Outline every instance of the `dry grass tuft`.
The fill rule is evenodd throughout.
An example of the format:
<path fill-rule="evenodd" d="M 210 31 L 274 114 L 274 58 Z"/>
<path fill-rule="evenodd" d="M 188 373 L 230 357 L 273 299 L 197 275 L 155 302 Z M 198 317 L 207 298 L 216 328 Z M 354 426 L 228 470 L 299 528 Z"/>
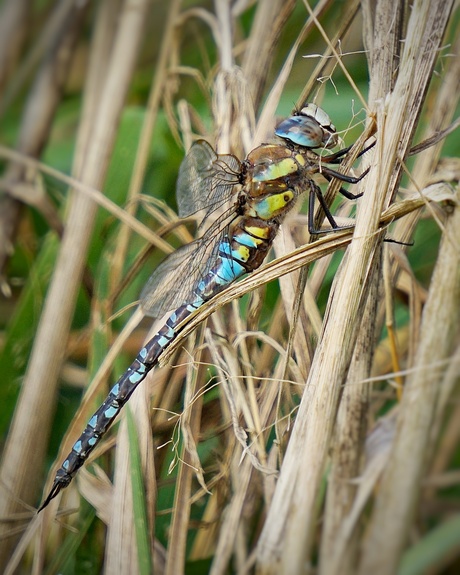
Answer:
<path fill-rule="evenodd" d="M 459 419 L 455 399 L 459 371 L 460 279 L 460 199 L 458 189 L 458 159 L 440 159 L 458 105 L 460 48 L 457 17 L 451 0 L 403 2 L 318 2 L 313 11 L 306 1 L 255 2 L 215 0 L 213 12 L 199 5 L 187 9 L 177 0 L 153 5 L 145 0 L 101 1 L 96 10 L 68 1 L 50 5 L 46 30 L 35 30 L 27 45 L 27 1 L 6 0 L 0 15 L 0 86 L 4 87 L 0 113 L 15 137 L 1 141 L 0 254 L 3 292 L 8 295 L 17 263 L 13 252 L 29 256 L 26 282 L 1 317 L 6 329 L 0 363 L 7 382 L 2 431 L 6 438 L 0 470 L 1 566 L 4 573 L 52 572 L 163 573 L 261 573 L 383 574 L 424 572 L 458 560 L 456 546 L 445 543 L 459 526 L 451 517 L 441 488 L 448 485 L 455 507 L 459 501 L 458 475 L 450 467 L 459 453 Z M 110 385 L 161 323 L 145 329 L 140 308 L 127 320 L 117 316 L 137 293 L 123 279 L 149 276 L 148 252 L 157 262 L 174 247 L 192 239 L 190 231 L 161 200 L 170 201 L 179 159 L 195 139 L 206 138 L 221 152 L 244 156 L 258 144 L 271 140 L 278 110 L 321 99 L 348 145 L 358 140 L 350 155 L 350 167 L 369 135 L 375 133 L 375 147 L 364 155 L 358 170 L 371 169 L 353 192 L 365 192 L 357 203 L 355 229 L 308 239 L 304 214 L 288 219 L 275 245 L 275 258 L 200 308 L 131 399 L 119 425 L 104 440 L 70 486 L 38 516 L 34 508 L 50 486 L 56 470 Z M 68 74 L 83 51 L 90 55 L 79 81 L 77 125 L 70 176 L 62 174 L 58 149 L 67 133 L 64 93 L 72 100 Z M 87 392 L 70 417 L 64 410 L 71 386 L 58 386 L 69 379 Z M 334 215 L 350 218 L 350 203 L 334 203 Z M 385 236 L 409 243 L 416 236 L 414 248 L 384 242 Z M 59 197 L 49 193 L 58 181 L 70 189 Z M 333 203 L 338 185 L 332 182 L 325 197 Z M 154 199 L 150 206 L 143 188 L 145 180 Z M 444 545 L 428 545 L 442 531 Z M 135 140 L 125 130 L 139 124 Z M 422 547 L 426 550 L 422 568 L 417 562 Z M 369 93 L 361 72 L 368 67 Z M 434 233 L 431 243 L 419 234 Z M 61 447 L 49 447 L 50 435 Z M 20 98 L 21 112 L 12 106 Z"/>

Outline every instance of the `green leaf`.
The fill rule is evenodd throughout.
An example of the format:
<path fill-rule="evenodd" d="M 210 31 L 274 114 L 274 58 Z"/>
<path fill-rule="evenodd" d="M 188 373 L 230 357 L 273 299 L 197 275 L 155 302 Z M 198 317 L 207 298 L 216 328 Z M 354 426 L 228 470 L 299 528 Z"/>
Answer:
<path fill-rule="evenodd" d="M 424 574 L 430 572 L 439 572 L 438 569 L 443 566 L 444 562 L 460 555 L 460 513 L 432 530 L 415 545 L 404 553 L 397 575 L 415 575 Z"/>
<path fill-rule="evenodd" d="M 133 502 L 134 518 L 136 534 L 139 566 L 139 573 L 142 575 L 149 575 L 152 571 L 151 553 L 150 549 L 145 497 L 144 496 L 144 487 L 142 475 L 142 471 L 137 432 L 130 406 L 126 406 L 127 414 L 127 423 L 130 448 L 130 460 L 131 476 L 133 492 Z"/>

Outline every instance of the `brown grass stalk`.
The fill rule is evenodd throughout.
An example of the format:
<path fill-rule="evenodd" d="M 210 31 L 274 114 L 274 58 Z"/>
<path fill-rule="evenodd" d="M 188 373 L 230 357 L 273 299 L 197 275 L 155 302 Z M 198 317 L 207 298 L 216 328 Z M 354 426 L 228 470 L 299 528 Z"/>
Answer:
<path fill-rule="evenodd" d="M 0 469 L 0 516 L 16 519 L 22 504 L 35 504 L 40 475 L 30 473 L 43 468 L 60 372 L 97 207 L 109 217 L 107 227 L 119 224 L 102 276 L 104 295 L 91 294 L 91 316 L 80 347 L 102 357 L 87 358 L 91 379 L 80 368 L 80 380 L 92 379 L 64 437 L 44 490 L 49 488 L 55 472 L 89 419 L 111 376 L 118 376 L 147 330 L 136 330 L 145 315 L 141 305 L 125 323 L 113 316 L 124 290 L 145 260 L 132 255 L 141 239 L 165 254 L 190 238 L 191 221 L 178 223 L 172 208 L 162 211 L 159 198 L 147 212 L 156 229 L 149 229 L 136 215 L 146 198 L 141 189 L 153 140 L 160 161 L 178 160 L 177 144 L 187 147 L 203 136 L 221 153 L 233 153 L 241 159 L 255 146 L 272 140 L 276 110 L 292 76 L 301 72 L 296 96 L 321 103 L 324 86 L 317 77 L 327 78 L 332 92 L 335 74 L 346 77 L 353 95 L 369 122 L 339 170 L 348 173 L 364 143 L 375 130 L 376 145 L 363 156 L 362 166 L 371 170 L 353 192 L 366 192 L 357 202 L 356 226 L 309 242 L 305 214 L 291 214 L 275 244 L 275 258 L 221 292 L 192 315 L 129 402 L 138 433 L 149 550 L 156 573 L 177 574 L 191 568 L 190 562 L 206 560 L 205 570 L 213 575 L 258 573 L 381 574 L 398 571 L 430 463 L 436 472 L 425 492 L 434 507 L 440 483 L 456 479 L 441 475 L 456 449 L 460 427 L 452 420 L 444 426 L 458 371 L 454 356 L 460 318 L 459 199 L 437 168 L 442 141 L 408 162 L 422 108 L 426 121 L 417 142 L 437 134 L 450 124 L 458 101 L 459 39 L 449 51 L 458 57 L 444 60 L 439 83 L 432 80 L 452 6 L 452 0 L 403 2 L 350 2 L 340 8 L 330 0 L 320 0 L 312 11 L 304 2 L 260 1 L 247 13 L 248 2 L 216 0 L 213 11 L 197 6 L 186 10 L 180 0 L 171 1 L 162 28 L 159 53 L 151 53 L 149 2 L 141 0 L 101 1 L 94 22 L 72 178 L 34 159 L 38 152 L 0 147 L 0 157 L 26 171 L 39 171 L 72 187 L 58 257 Z M 128 428 L 123 408 L 120 425 L 105 437 L 69 486 L 39 516 L 29 514 L 23 535 L 1 543 L 2 563 L 6 574 L 29 568 L 38 575 L 51 565 L 60 548 L 76 546 L 90 505 L 97 513 L 87 534 L 105 573 L 139 573 L 141 569 Z M 131 113 L 143 96 L 147 102 L 125 210 L 100 193 L 130 81 L 141 76 L 142 91 L 129 104 Z M 403 247 L 382 243 L 388 237 L 409 242 L 422 217 L 435 219 L 444 235 L 430 287 L 421 284 Z M 367 51 L 370 85 L 367 102 L 347 68 L 348 45 L 355 46 L 362 31 Z M 327 45 L 310 78 L 305 72 L 311 63 L 300 56 L 317 50 L 304 45 L 306 36 Z M 406 381 L 401 404 L 383 418 L 388 403 L 398 402 L 387 380 Z M 395 293 L 410 317 L 403 330 L 393 321 Z M 339 252 L 343 255 L 326 303 L 326 287 Z M 134 77 L 140 45 L 148 71 Z M 152 196 L 165 170 L 154 164 Z M 3 525 L 3 533 L 19 532 L 23 524 L 16 521 Z M 197 70 L 187 64 L 197 55 L 185 53 L 192 46 L 201 57 Z M 332 213 L 350 218 L 350 201 L 345 204 Z M 336 200 L 337 180 L 326 191 L 327 202 Z M 104 352 L 85 339 L 104 337 Z M 300 293 L 297 278 L 307 268 L 305 290 Z M 149 340 L 162 324 L 157 320 L 146 335 Z M 164 138 L 165 117 L 174 138 Z M 285 38 L 295 18 L 296 36 Z M 390 338 L 393 343 L 391 360 L 385 352 Z M 409 190 L 399 186 L 406 173 Z M 346 146 L 351 143 L 347 130 L 342 131 Z M 389 337 L 381 339 L 386 319 Z M 266 284 L 279 279 L 280 290 Z M 278 66 L 280 45 L 285 55 Z M 276 62 L 280 74 L 271 77 Z"/>
<path fill-rule="evenodd" d="M 79 281 L 86 258 L 86 253 L 96 209 L 95 204 L 77 193 L 71 203 L 66 231 L 63 237 L 60 255 L 42 316 L 27 374 L 23 382 L 22 391 L 4 453 L 1 471 L 2 488 L 7 490 L 9 496 L 1 498 L 1 516 L 8 516 L 18 509 L 18 500 L 27 501 L 36 493 L 39 484 L 31 478 L 30 471 L 38 465 L 36 458 L 44 452 L 49 431 L 58 375 L 65 350 L 63 343 L 67 339 Z M 146 8 L 146 2 L 139 2 L 135 11 L 129 6 L 121 17 L 119 32 L 104 86 L 98 104 L 98 112 L 90 115 L 96 119 L 92 126 L 91 138 L 84 138 L 86 149 L 84 167 L 81 171 L 81 178 L 85 183 L 99 188 L 103 181 L 111 147 L 114 140 L 114 129 L 119 117 L 137 53 L 138 44 L 132 38 L 140 38 L 140 30 L 143 24 L 143 12 Z M 11 554 L 4 545 L 3 565 Z M 48 421 L 48 427 L 44 426 L 43 421 Z M 48 418 L 43 416 L 49 412 Z M 46 518 L 46 513 L 40 519 Z"/>
<path fill-rule="evenodd" d="M 414 363 L 417 369 L 408 376 L 400 409 L 396 434 L 389 461 L 382 478 L 382 484 L 375 502 L 375 509 L 369 529 L 368 539 L 361 562 L 360 573 L 394 573 L 409 533 L 410 526 L 415 514 L 415 508 L 426 472 L 427 458 L 426 447 L 432 437 L 432 427 L 436 409 L 443 387 L 436 384 L 451 367 L 458 373 L 458 363 L 455 368 L 453 353 L 458 344 L 460 312 L 460 258 L 459 254 L 460 238 L 460 211 L 457 205 L 447 221 L 437 262 L 423 314 L 419 344 Z M 444 364 L 434 380 L 433 368 L 439 361 Z"/>
<path fill-rule="evenodd" d="M 315 355 L 293 433 L 288 447 L 275 494 L 259 543 L 259 573 L 301 572 L 309 554 L 317 511 L 316 497 L 326 461 L 334 421 L 340 398 L 340 388 L 348 372 L 373 274 L 378 269 L 375 264 L 380 238 L 375 235 L 379 214 L 395 193 L 401 170 L 399 160 L 405 157 L 434 64 L 437 48 L 441 43 L 451 6 L 447 2 L 440 11 L 428 2 L 415 3 L 409 16 L 407 35 L 399 64 L 398 76 L 393 85 L 395 54 L 385 51 L 377 57 L 377 49 L 389 35 L 394 37 L 394 47 L 398 44 L 402 22 L 389 6 L 383 2 L 378 5 L 374 23 L 374 45 L 371 54 L 371 106 L 375 106 L 378 126 L 376 150 L 373 154 L 372 170 L 366 183 L 366 194 L 359 206 L 354 237 L 335 279 L 335 287 L 330 297 L 322 334 Z"/>

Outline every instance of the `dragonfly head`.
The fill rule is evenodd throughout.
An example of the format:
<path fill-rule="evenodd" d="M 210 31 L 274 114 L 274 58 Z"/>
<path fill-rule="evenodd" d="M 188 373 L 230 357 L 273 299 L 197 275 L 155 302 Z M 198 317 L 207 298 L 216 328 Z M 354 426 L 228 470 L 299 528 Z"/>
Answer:
<path fill-rule="evenodd" d="M 317 148 L 321 147 L 330 148 L 336 146 L 338 142 L 338 138 L 336 130 L 329 117 L 323 109 L 312 103 L 308 103 L 299 111 L 295 111 L 292 116 L 282 121 L 275 129 L 275 135 L 296 145 L 308 148 Z"/>

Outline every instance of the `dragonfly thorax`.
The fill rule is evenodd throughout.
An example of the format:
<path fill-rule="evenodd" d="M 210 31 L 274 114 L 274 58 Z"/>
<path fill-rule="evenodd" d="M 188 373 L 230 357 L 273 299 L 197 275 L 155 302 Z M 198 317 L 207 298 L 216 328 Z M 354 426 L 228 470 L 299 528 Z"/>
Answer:
<path fill-rule="evenodd" d="M 247 191 L 247 199 L 246 214 L 267 221 L 286 215 L 292 208 L 298 195 L 301 193 L 300 189 L 304 179 L 304 166 L 306 161 L 304 156 L 291 150 L 284 146 L 270 144 L 260 146 L 251 152 L 246 159 L 246 167 L 247 181 L 243 184 Z"/>
<path fill-rule="evenodd" d="M 264 197 L 253 200 L 248 202 L 248 207 L 247 214 L 261 219 L 267 221 L 275 219 L 288 213 L 293 206 L 297 194 L 296 194 L 294 190 L 290 189 L 285 185 L 285 189 L 276 193 L 272 192 Z"/>
<path fill-rule="evenodd" d="M 243 181 L 243 185 L 249 186 L 251 195 L 258 195 L 267 193 L 268 186 L 276 186 L 283 182 L 287 182 L 289 177 L 298 176 L 302 173 L 305 162 L 304 156 L 291 150 L 285 146 L 272 144 L 264 144 L 252 151 L 247 157 L 245 162 L 246 168 L 246 176 L 247 180 Z"/>

